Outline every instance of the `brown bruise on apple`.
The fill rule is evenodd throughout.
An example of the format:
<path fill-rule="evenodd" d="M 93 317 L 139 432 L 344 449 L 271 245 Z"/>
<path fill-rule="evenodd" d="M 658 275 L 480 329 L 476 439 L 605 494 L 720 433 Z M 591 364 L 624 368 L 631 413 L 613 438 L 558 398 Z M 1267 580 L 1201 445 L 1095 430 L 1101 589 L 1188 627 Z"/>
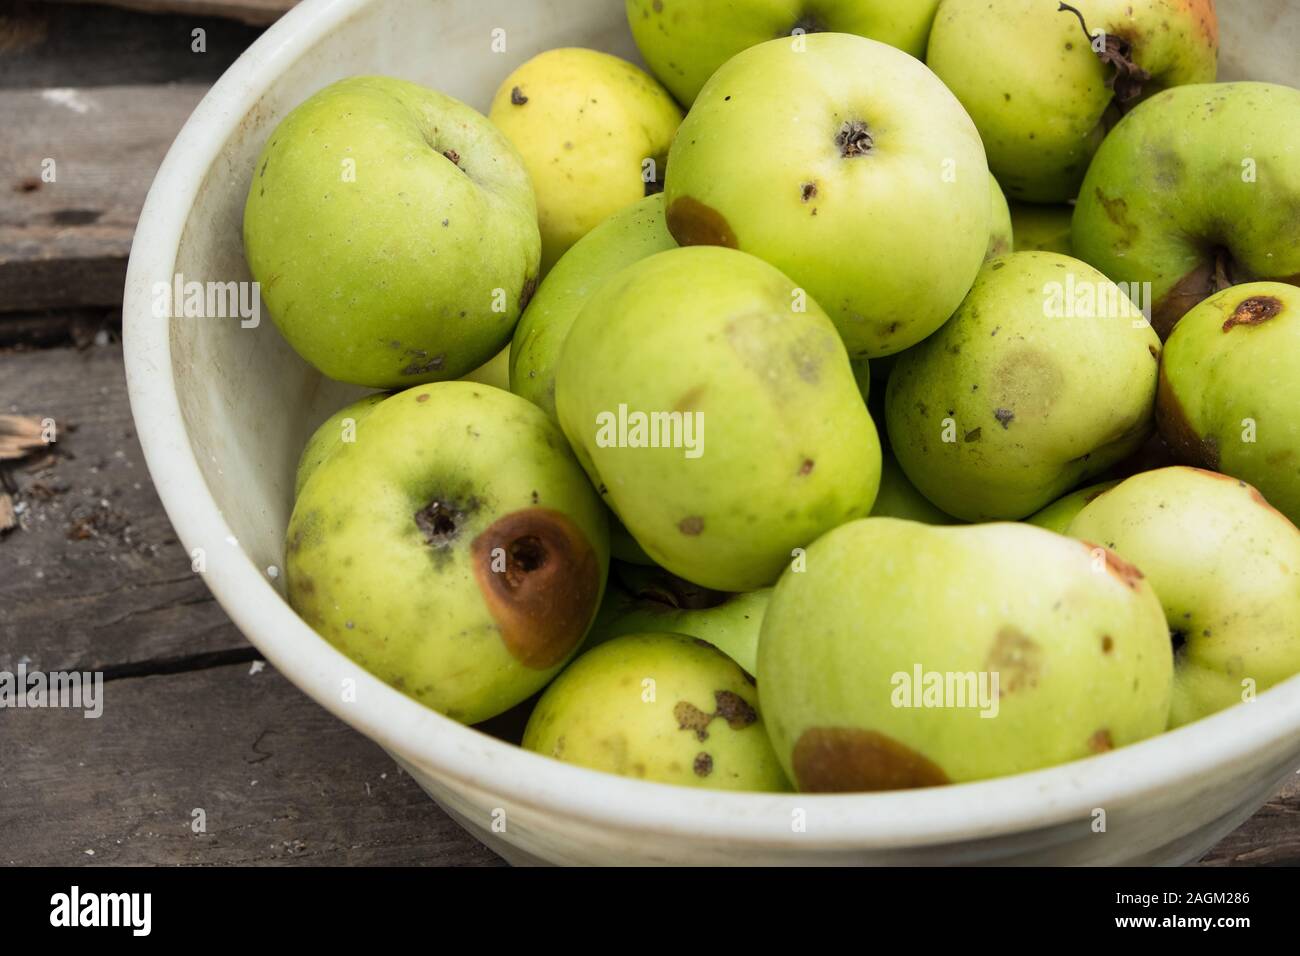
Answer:
<path fill-rule="evenodd" d="M 566 515 L 548 508 L 530 508 L 501 517 L 475 538 L 471 546 L 472 564 L 477 583 L 509 653 L 524 666 L 542 671 L 561 663 L 580 642 L 596 610 L 600 588 L 600 571 L 596 553 L 580 529 Z"/>
<path fill-rule="evenodd" d="M 1242 301 L 1223 324 L 1222 331 L 1227 333 L 1240 326 L 1258 326 L 1280 315 L 1285 310 L 1281 300 L 1272 296 L 1257 296 Z"/>
<path fill-rule="evenodd" d="M 1166 367 L 1162 364 L 1159 372 L 1156 408 L 1157 422 L 1160 434 L 1176 461 L 1217 472 L 1220 457 L 1217 441 L 1213 436 L 1200 436 L 1191 424 L 1180 399 L 1168 378 Z"/>
<path fill-rule="evenodd" d="M 894 790 L 943 785 L 950 782 L 946 773 L 937 765 L 921 754 L 892 738 L 875 731 L 840 727 L 818 727 L 804 730 L 793 748 L 792 762 L 796 785 L 803 792 L 856 792 Z"/>
<path fill-rule="evenodd" d="M 999 674 L 999 698 L 1023 689 L 1027 690 L 1036 687 L 1042 670 L 1042 650 L 1039 645 L 1014 626 L 1006 625 L 1000 629 L 986 659 L 984 667 L 985 671 Z"/>
<path fill-rule="evenodd" d="M 666 214 L 668 230 L 680 246 L 705 245 L 721 246 L 734 249 L 738 248 L 737 238 L 726 220 L 720 213 L 691 196 L 680 196 L 671 203 Z"/>
<path fill-rule="evenodd" d="M 1123 559 L 1113 551 L 1091 542 L 1083 541 L 1082 543 L 1092 554 L 1099 550 L 1103 552 L 1106 571 L 1130 589 L 1136 591 L 1140 583 L 1146 577 L 1135 565 Z"/>

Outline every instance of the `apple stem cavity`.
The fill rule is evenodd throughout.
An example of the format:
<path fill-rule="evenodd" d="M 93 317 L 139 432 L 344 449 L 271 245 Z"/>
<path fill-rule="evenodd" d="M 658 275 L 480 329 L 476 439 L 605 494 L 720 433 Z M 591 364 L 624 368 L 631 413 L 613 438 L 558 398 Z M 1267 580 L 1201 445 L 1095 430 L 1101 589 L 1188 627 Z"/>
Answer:
<path fill-rule="evenodd" d="M 1083 15 L 1077 8 L 1061 1 L 1057 12 L 1069 12 L 1076 16 L 1086 37 L 1088 45 L 1103 64 L 1114 67 L 1114 72 L 1105 85 L 1114 92 L 1114 103 L 1124 113 L 1128 105 L 1140 97 L 1146 83 L 1152 79 L 1151 75 L 1133 60 L 1133 47 L 1128 40 L 1108 32 L 1102 34 L 1105 40 L 1104 49 L 1098 52 L 1093 44 L 1095 38 Z"/>
<path fill-rule="evenodd" d="M 865 122 L 861 120 L 844 121 L 835 138 L 835 144 L 839 148 L 841 157 L 850 158 L 868 154 L 874 146 L 874 141 Z"/>

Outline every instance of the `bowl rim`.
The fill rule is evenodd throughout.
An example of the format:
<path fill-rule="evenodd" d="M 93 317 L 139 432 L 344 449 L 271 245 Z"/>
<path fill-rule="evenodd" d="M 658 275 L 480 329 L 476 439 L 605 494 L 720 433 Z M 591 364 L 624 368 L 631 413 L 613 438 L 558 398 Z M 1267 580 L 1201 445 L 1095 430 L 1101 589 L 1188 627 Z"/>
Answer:
<path fill-rule="evenodd" d="M 545 758 L 444 717 L 382 682 L 328 644 L 297 616 L 248 555 L 236 545 L 209 553 L 204 581 L 236 626 L 288 680 L 330 712 L 408 763 L 500 799 L 508 808 L 525 807 L 580 824 L 753 845 L 830 849 L 906 847 L 985 838 L 1086 820 L 1096 807 L 1132 806 L 1176 788 L 1195 793 L 1201 777 L 1248 768 L 1260 753 L 1281 748 L 1300 735 L 1300 675 L 1258 696 L 1255 701 L 1115 751 L 1046 769 L 990 780 L 917 790 L 861 794 L 753 794 L 670 786 L 606 774 Z M 143 207 L 132 246 L 123 301 L 124 351 L 130 404 L 147 465 L 165 509 L 187 552 L 199 542 L 235 541 L 199 469 L 174 387 L 169 317 L 154 317 L 149 293 L 156 281 L 171 282 L 180 241 L 200 186 L 235 130 L 284 70 L 352 17 L 386 0 L 304 0 L 268 29 L 209 90 L 182 128 L 159 169 Z M 795 833 L 790 820 L 797 809 L 807 814 L 806 831 Z M 342 699 L 343 680 L 354 682 L 355 703 Z"/>

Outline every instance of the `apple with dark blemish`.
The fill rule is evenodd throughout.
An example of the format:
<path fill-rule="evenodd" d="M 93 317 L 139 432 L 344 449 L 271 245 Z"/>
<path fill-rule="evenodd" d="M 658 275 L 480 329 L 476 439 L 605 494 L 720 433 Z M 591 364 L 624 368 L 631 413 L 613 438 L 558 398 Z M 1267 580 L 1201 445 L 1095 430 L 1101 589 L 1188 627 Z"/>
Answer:
<path fill-rule="evenodd" d="M 518 67 L 499 85 L 488 116 L 520 152 L 535 189 L 542 246 L 541 269 L 544 276 L 571 246 L 608 217 L 663 187 L 664 160 L 683 113 L 666 90 L 641 68 L 609 53 L 574 46 L 543 51 Z"/>
<path fill-rule="evenodd" d="M 977 130 L 962 106 L 923 63 L 892 47 L 858 36 L 828 33 L 770 41 L 747 49 L 723 65 L 706 84 L 680 128 L 670 151 L 665 191 L 669 231 L 681 245 L 726 245 L 762 257 L 807 290 L 833 319 L 852 358 L 875 358 L 896 353 L 922 340 L 950 317 L 974 280 L 991 241 L 991 202 L 988 168 Z"/>
<path fill-rule="evenodd" d="M 680 633 L 704 640 L 719 649 L 751 674 L 756 676 L 758 639 L 763 615 L 771 592 L 770 588 L 742 593 L 723 592 L 697 586 L 657 567 L 638 567 L 616 564 L 599 613 L 585 644 L 589 647 L 625 634 L 650 631 Z"/>
<path fill-rule="evenodd" d="M 1164 92 L 1136 108 L 1107 138 L 1089 168 L 1073 218 L 1073 242 L 1077 254 L 1120 283 L 1150 283 L 1155 330 L 1166 339 L 1180 318 L 1206 298 L 1230 286 L 1263 279 L 1300 284 L 1300 118 L 1300 90 L 1270 84 L 1246 82 L 1185 87 Z"/>
<path fill-rule="evenodd" d="M 729 249 L 693 246 L 659 253 L 621 270 L 590 296 L 565 340 L 557 373 L 557 406 L 561 425 L 596 487 L 654 562 L 691 582 L 727 592 L 751 591 L 772 584 L 798 549 L 836 525 L 869 512 L 879 483 L 880 443 L 856 383 L 846 351 L 826 313 L 785 275 L 757 258 Z"/>
<path fill-rule="evenodd" d="M 1206 300 L 1178 323 L 1165 348 L 1156 413 L 1162 436 L 1180 462 L 1230 474 L 1252 484 L 1294 523 L 1300 519 L 1300 287 L 1277 283 L 1252 283 L 1233 287 Z"/>
<path fill-rule="evenodd" d="M 953 318 L 933 336 L 897 358 L 886 390 L 886 417 L 891 447 L 908 479 L 941 510 L 968 521 L 1022 519 L 1134 453 L 1152 433 L 1160 344 L 1140 309 L 1109 279 L 1083 262 L 1053 253 L 1027 251 L 989 262 Z"/>
<path fill-rule="evenodd" d="M 1137 570 L 1097 548 L 1028 525 L 996 524 L 944 528 L 887 518 L 870 518 L 837 528 L 808 548 L 804 570 L 785 572 L 775 589 L 764 618 L 759 645 L 759 701 L 774 747 L 792 781 L 802 790 L 824 792 L 890 790 L 972 781 L 1043 768 L 1136 742 L 1164 731 L 1170 708 L 1173 656 L 1159 598 Z"/>
<path fill-rule="evenodd" d="M 288 526 L 285 566 L 289 601 L 302 618 L 330 643 L 381 679 L 438 712 L 469 724 L 503 712 L 543 688 L 578 648 L 598 608 L 609 562 L 606 513 L 557 427 L 536 406 L 508 392 L 475 383 L 457 382 L 418 386 L 383 400 L 359 423 L 354 442 L 342 443 L 307 477 Z"/>
<path fill-rule="evenodd" d="M 944 0 L 933 26 L 925 59 L 971 114 L 987 148 L 989 165 L 1012 200 L 1059 204 L 1075 198 L 1094 153 L 1118 118 L 1155 92 L 1180 85 L 1213 82 L 1217 74 L 1218 28 L 1213 0 L 1079 0 L 1071 5 L 1048 0 Z"/>
<path fill-rule="evenodd" d="M 1201 469 L 1174 466 L 1134 476 L 1089 504 L 1070 525 L 1069 534 L 1101 543 L 1141 568 L 1162 603 L 1175 648 L 1175 678 L 1170 726 L 1180 726 L 1249 699 L 1300 672 L 1300 531 L 1246 482 Z"/>
<path fill-rule="evenodd" d="M 288 343 L 306 360 L 330 378 L 370 387 L 393 388 L 462 377 L 492 358 L 507 343 L 537 279 L 540 250 L 536 204 L 527 171 L 510 143 L 484 116 L 455 99 L 413 83 L 386 77 L 353 77 L 324 88 L 291 111 L 272 132 L 257 161 L 243 214 L 244 253 L 270 315 Z"/>
<path fill-rule="evenodd" d="M 723 790 L 781 792 L 790 788 L 768 738 L 758 708 L 755 685 L 736 663 L 706 642 L 682 634 L 646 632 L 622 635 L 583 653 L 542 695 L 524 731 L 524 748 L 579 766 L 649 781 Z"/>
<path fill-rule="evenodd" d="M 707 80 L 723 63 L 744 49 L 777 37 L 828 32 L 857 34 L 895 46 L 918 58 L 924 57 L 926 41 L 939 0 L 725 0 L 626 0 L 627 17 L 632 34 L 642 55 L 661 82 L 671 90 L 679 102 L 690 107 Z"/>

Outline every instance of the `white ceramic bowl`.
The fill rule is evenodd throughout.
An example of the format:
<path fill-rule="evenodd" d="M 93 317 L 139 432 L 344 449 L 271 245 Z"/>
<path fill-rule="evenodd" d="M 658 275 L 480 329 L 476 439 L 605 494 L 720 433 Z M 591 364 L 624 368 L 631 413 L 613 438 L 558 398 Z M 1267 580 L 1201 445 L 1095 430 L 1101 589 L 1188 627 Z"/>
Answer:
<path fill-rule="evenodd" d="M 541 50 L 562 45 L 592 46 L 636 59 L 620 2 L 601 0 L 307 0 L 278 22 L 239 59 L 199 105 L 167 155 L 144 207 L 131 256 L 124 302 L 125 343 L 131 403 L 150 470 L 182 542 L 205 552 L 207 584 L 236 624 L 279 670 L 321 705 L 386 748 L 445 809 L 507 860 L 576 863 L 1177 863 L 1193 860 L 1252 814 L 1300 762 L 1300 677 L 1212 718 L 1130 747 L 1053 769 L 997 780 L 916 791 L 857 795 L 749 795 L 669 787 L 597 773 L 540 757 L 442 717 L 372 677 L 332 648 L 294 614 L 267 568 L 280 565 L 297 455 L 314 426 L 354 393 L 319 376 L 291 351 L 268 320 L 251 330 L 230 319 L 155 318 L 151 294 L 156 282 L 249 280 L 241 248 L 241 215 L 257 152 L 274 126 L 293 106 L 332 80 L 358 73 L 389 73 L 437 87 L 485 111 L 496 85 L 516 65 Z M 1300 7 L 1283 0 L 1220 0 L 1225 75 L 1300 83 L 1293 45 L 1300 37 Z M 493 29 L 505 30 L 506 53 L 492 53 Z"/>

